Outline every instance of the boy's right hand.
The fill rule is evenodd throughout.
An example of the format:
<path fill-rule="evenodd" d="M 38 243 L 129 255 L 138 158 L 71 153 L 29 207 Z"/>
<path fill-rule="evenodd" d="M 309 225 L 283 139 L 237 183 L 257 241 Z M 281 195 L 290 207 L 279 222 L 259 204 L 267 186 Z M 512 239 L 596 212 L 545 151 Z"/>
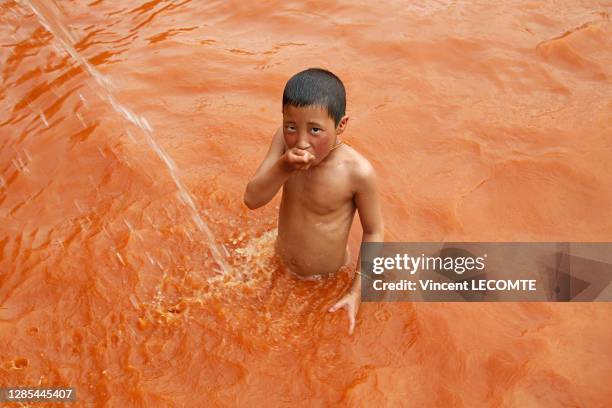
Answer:
<path fill-rule="evenodd" d="M 295 147 L 286 151 L 282 156 L 283 162 L 285 166 L 289 171 L 300 170 L 307 170 L 312 164 L 315 159 L 315 156 L 305 150 Z"/>

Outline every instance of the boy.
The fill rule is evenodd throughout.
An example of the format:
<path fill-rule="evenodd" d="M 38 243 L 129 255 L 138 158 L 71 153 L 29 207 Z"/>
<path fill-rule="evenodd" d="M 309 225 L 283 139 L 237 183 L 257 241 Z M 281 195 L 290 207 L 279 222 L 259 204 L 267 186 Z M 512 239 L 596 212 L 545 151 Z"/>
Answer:
<path fill-rule="evenodd" d="M 348 263 L 347 241 L 354 214 L 358 210 L 363 230 L 362 242 L 383 242 L 383 223 L 374 170 L 370 163 L 361 155 L 338 138 L 346 129 L 349 117 L 345 115 L 346 98 L 344 86 L 338 77 L 325 69 L 311 68 L 294 75 L 286 84 L 283 95 L 283 126 L 275 133 L 267 155 L 246 187 L 244 202 L 251 210 L 260 207 L 271 201 L 282 185 L 283 189 L 279 215 L 276 249 L 281 260 L 288 269 L 301 276 L 329 275 Z M 341 308 L 347 309 L 349 321 L 349 335 L 353 332 L 360 301 L 361 287 L 360 277 L 355 275 L 350 290 L 328 311 L 333 312 Z M 359 260 L 356 267 L 359 274 L 360 266 Z"/>

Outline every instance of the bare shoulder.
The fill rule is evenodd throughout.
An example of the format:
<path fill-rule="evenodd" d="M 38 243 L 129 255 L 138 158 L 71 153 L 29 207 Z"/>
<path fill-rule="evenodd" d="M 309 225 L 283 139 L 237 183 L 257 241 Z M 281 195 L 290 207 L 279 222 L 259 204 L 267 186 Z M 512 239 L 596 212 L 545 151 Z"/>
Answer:
<path fill-rule="evenodd" d="M 354 186 L 358 188 L 366 184 L 370 184 L 375 182 L 375 178 L 376 176 L 374 167 L 367 158 L 366 158 L 354 148 L 350 146 L 346 146 L 344 159 L 350 174 Z"/>

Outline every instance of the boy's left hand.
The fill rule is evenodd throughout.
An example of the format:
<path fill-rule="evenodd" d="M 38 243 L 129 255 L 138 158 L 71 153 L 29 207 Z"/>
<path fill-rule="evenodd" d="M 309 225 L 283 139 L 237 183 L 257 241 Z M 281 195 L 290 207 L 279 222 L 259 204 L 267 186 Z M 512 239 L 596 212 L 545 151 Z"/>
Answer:
<path fill-rule="evenodd" d="M 329 312 L 334 312 L 342 308 L 346 308 L 349 321 L 349 335 L 352 335 L 355 325 L 356 316 L 359 308 L 360 300 L 360 292 L 350 291 L 342 297 L 338 302 L 329 309 Z"/>

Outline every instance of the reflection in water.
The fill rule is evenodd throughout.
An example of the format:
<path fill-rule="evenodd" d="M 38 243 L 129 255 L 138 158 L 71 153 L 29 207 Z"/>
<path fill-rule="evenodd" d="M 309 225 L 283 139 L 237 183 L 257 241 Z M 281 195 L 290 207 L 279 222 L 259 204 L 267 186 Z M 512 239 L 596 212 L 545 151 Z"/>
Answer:
<path fill-rule="evenodd" d="M 612 400 L 606 386 L 612 376 L 609 360 L 611 332 L 608 304 L 362 304 L 355 335 L 348 338 L 346 316 L 325 312 L 350 283 L 348 270 L 328 280 L 301 281 L 284 272 L 272 253 L 278 201 L 252 213 L 240 204 L 244 185 L 264 154 L 280 118 L 280 93 L 287 77 L 308 66 L 324 66 L 339 74 L 348 89 L 349 142 L 372 161 L 380 176 L 388 241 L 608 241 L 612 231 L 608 214 L 612 197 L 610 158 L 610 10 L 595 2 L 547 5 L 515 1 L 494 4 L 463 1 L 367 4 L 286 5 L 275 1 L 255 6 L 232 2 L 147 1 L 136 5 L 110 0 L 71 3 L 29 0 L 0 3 L 1 116 L 0 120 L 0 385 L 72 385 L 81 401 L 118 406 L 286 405 L 413 406 L 605 406 Z M 350 242 L 354 253 L 361 238 L 356 230 Z M 225 274 L 216 273 L 223 261 Z"/>

